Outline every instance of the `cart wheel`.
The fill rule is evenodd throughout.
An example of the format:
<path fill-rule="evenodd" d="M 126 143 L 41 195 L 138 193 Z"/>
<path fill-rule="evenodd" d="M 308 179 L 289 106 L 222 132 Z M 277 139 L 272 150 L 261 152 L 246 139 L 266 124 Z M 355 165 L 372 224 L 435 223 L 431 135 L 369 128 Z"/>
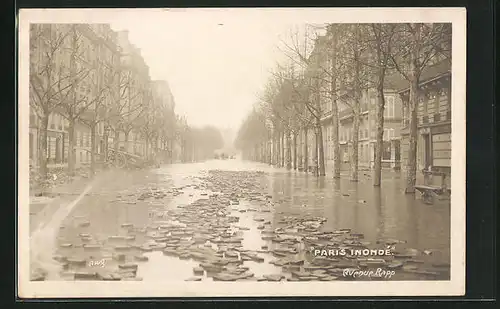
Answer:
<path fill-rule="evenodd" d="M 427 204 L 432 205 L 434 202 L 434 197 L 432 193 L 430 192 L 425 192 L 423 195 L 423 200 L 425 204 Z"/>
<path fill-rule="evenodd" d="M 127 162 L 125 156 L 121 154 L 116 154 L 114 160 L 114 165 L 119 168 L 124 168 L 126 166 Z"/>

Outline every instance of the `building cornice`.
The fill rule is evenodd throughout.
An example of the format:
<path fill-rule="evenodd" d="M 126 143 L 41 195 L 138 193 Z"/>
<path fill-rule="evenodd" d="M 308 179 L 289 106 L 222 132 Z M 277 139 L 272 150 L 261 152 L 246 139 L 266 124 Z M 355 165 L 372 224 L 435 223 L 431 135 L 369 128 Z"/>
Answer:
<path fill-rule="evenodd" d="M 448 76 L 451 76 L 451 71 L 448 71 L 443 73 L 429 79 L 422 81 L 419 83 L 419 87 L 422 87 L 434 81 L 436 81 Z M 408 93 L 410 89 L 411 88 L 407 87 L 397 92 L 401 95 L 404 95 L 407 91 Z"/>

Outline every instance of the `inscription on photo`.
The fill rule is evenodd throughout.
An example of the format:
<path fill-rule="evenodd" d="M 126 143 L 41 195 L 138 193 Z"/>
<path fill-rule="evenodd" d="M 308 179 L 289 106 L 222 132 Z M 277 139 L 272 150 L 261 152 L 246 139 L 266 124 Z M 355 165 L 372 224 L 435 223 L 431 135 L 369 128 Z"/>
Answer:
<path fill-rule="evenodd" d="M 88 262 L 88 266 L 91 267 L 105 267 L 106 263 L 106 261 L 105 259 L 101 259 L 99 260 L 92 260 Z"/>
<path fill-rule="evenodd" d="M 339 249 L 317 248 L 312 248 L 313 254 L 315 256 L 344 256 L 348 255 L 353 256 L 392 256 L 393 252 L 389 249 Z"/>
<path fill-rule="evenodd" d="M 364 277 L 371 278 L 380 278 L 389 279 L 393 277 L 396 273 L 396 271 L 392 270 L 385 270 L 381 268 L 377 268 L 374 272 L 374 270 L 370 270 L 348 269 L 344 269 L 342 273 L 344 277 L 360 278 Z"/>

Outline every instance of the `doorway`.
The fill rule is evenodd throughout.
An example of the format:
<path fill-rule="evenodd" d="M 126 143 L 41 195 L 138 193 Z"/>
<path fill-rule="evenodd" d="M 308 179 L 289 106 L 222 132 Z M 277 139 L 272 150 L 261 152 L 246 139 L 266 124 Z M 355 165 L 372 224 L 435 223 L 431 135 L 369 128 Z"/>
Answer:
<path fill-rule="evenodd" d="M 394 143 L 395 159 L 396 162 L 400 162 L 401 158 L 401 151 L 400 142 L 399 140 L 395 140 Z"/>
<path fill-rule="evenodd" d="M 424 136 L 423 134 L 424 144 L 424 168 L 427 170 L 432 164 L 432 158 L 431 139 L 430 134 L 425 134 Z"/>

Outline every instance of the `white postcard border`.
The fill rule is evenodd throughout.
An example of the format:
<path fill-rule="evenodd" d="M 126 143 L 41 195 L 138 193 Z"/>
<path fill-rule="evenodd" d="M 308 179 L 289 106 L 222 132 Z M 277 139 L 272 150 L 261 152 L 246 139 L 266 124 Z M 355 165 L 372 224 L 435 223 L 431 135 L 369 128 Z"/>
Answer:
<path fill-rule="evenodd" d="M 231 11 L 231 17 L 236 19 L 254 14 L 270 17 L 288 19 L 292 24 L 299 20 L 304 23 L 345 22 L 363 23 L 368 22 L 452 22 L 452 169 L 451 184 L 452 189 L 451 202 L 451 280 L 447 281 L 339 282 L 240 282 L 236 283 L 216 282 L 102 282 L 43 281 L 39 282 L 29 281 L 29 195 L 28 191 L 29 167 L 28 137 L 29 117 L 29 23 L 84 23 L 111 22 L 118 12 L 122 15 L 142 13 L 157 14 L 166 9 L 21 9 L 17 21 L 19 29 L 18 76 L 18 163 L 18 216 L 17 220 L 18 238 L 18 296 L 24 298 L 139 297 L 242 297 L 261 296 L 265 297 L 280 296 L 456 296 L 465 294 L 465 200 L 466 188 L 465 183 L 466 99 L 465 95 L 466 83 L 466 8 L 282 8 L 271 9 L 170 9 L 174 12 L 188 11 L 192 14 L 205 14 L 209 11 L 216 16 L 219 11 Z"/>

